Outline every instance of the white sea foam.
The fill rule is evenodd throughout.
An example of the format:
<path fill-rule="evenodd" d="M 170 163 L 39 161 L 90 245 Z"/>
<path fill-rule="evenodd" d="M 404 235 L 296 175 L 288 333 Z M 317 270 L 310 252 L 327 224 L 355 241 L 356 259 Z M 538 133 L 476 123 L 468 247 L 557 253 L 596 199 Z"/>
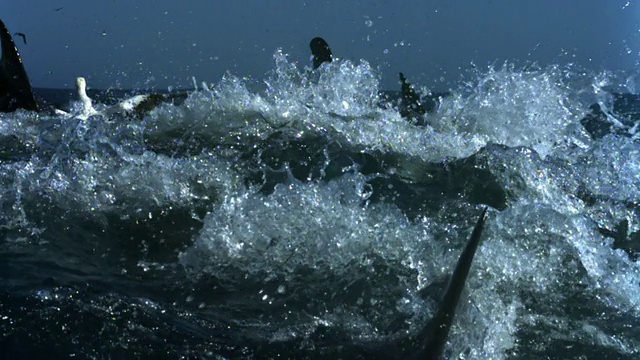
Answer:
<path fill-rule="evenodd" d="M 437 217 L 422 216 L 423 221 L 409 221 L 393 200 L 370 201 L 371 189 L 367 182 L 373 177 L 354 173 L 354 168 L 334 180 L 298 182 L 290 176 L 268 195 L 244 184 L 249 169 L 242 168 L 239 147 L 253 145 L 283 129 L 299 135 L 307 132 L 322 135 L 346 148 L 395 154 L 408 166 L 422 167 L 425 163 L 465 158 L 491 142 L 519 148 L 489 148 L 486 168 L 506 194 L 508 209 L 490 214 L 484 239 L 474 264 L 451 338 L 451 348 L 472 358 L 503 358 L 516 345 L 519 326 L 539 322 L 560 331 L 571 325 L 580 337 L 631 355 L 637 346 L 632 340 L 617 341 L 597 324 L 559 321 L 531 306 L 531 297 L 540 296 L 552 307 L 561 307 L 573 293 L 590 294 L 608 311 L 639 314 L 639 265 L 596 230 L 602 223 L 609 226 L 628 218 L 631 231 L 638 231 L 638 221 L 626 206 L 639 200 L 638 144 L 631 139 L 610 135 L 598 140 L 585 140 L 575 147 L 575 129 L 585 108 L 562 70 L 555 68 L 518 70 L 510 66 L 476 73 L 467 85 L 456 88 L 437 113 L 426 116 L 431 126 L 417 127 L 400 117 L 396 110 L 378 107 L 379 77 L 367 62 L 340 61 L 324 66 L 315 74 L 298 67 L 277 51 L 274 71 L 264 81 L 265 90 L 255 91 L 247 80 L 228 74 L 216 85 L 192 92 L 183 105 L 164 104 L 140 120 L 126 122 L 97 113 L 80 121 L 77 116 L 38 116 L 24 112 L 0 116 L 0 133 L 25 148 L 16 158 L 0 163 L 2 187 L 0 226 L 5 232 L 20 228 L 36 233 L 46 230 L 32 224 L 28 204 L 43 198 L 58 209 L 91 217 L 118 214 L 124 219 L 148 215 L 155 209 L 178 208 L 192 209 L 204 202 L 210 211 L 192 244 L 180 252 L 179 260 L 195 283 L 205 275 L 228 281 L 278 282 L 273 291 L 259 294 L 266 300 L 300 290 L 299 273 L 310 277 L 309 286 L 334 296 L 345 289 L 333 289 L 335 278 L 351 283 L 380 276 L 383 269 L 395 279 L 373 280 L 372 294 L 359 295 L 354 304 L 341 304 L 316 317 L 313 323 L 337 323 L 347 315 L 364 338 L 375 339 L 379 319 L 361 309 L 365 304 L 375 307 L 392 287 L 402 294 L 393 298 L 393 311 L 411 315 L 413 331 L 433 308 L 433 301 L 421 299 L 417 291 L 449 275 L 468 232 L 459 225 L 459 214 L 450 214 L 452 225 Z M 442 212 L 474 209 L 465 199 L 455 198 Z M 576 194 L 580 188 L 597 198 L 593 207 Z M 291 327 L 277 335 L 286 340 Z"/>

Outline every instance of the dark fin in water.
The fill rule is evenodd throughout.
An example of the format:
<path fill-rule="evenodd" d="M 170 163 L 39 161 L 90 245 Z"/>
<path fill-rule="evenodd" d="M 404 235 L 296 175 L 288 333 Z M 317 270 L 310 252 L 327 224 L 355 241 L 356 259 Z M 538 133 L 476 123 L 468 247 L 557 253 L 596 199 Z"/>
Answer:
<path fill-rule="evenodd" d="M 487 207 L 482 212 L 472 232 L 470 239 L 459 258 L 456 266 L 446 290 L 440 302 L 439 307 L 435 315 L 422 331 L 416 341 L 420 343 L 419 348 L 419 354 L 418 358 L 425 359 L 441 359 L 447 340 L 455 313 L 456 308 L 465 285 L 468 274 L 475 254 L 481 238 L 486 215 Z"/>
<path fill-rule="evenodd" d="M 0 36 L 2 55 L 0 62 L 0 112 L 12 112 L 18 109 L 22 109 L 34 111 L 38 110 L 37 103 L 33 94 L 31 86 L 20 56 L 13 40 L 9 32 L 4 23 L 0 19 Z"/>
<path fill-rule="evenodd" d="M 316 69 L 323 63 L 332 61 L 332 53 L 327 42 L 323 38 L 317 37 L 310 41 L 310 46 L 313 57 L 313 68 Z"/>
<path fill-rule="evenodd" d="M 420 96 L 415 90 L 414 86 L 408 82 L 406 78 L 403 73 L 399 73 L 399 76 L 401 84 L 402 101 L 400 110 L 401 116 L 410 119 L 417 118 L 425 114 L 426 111 L 422 104 Z"/>
<path fill-rule="evenodd" d="M 487 208 L 484 208 L 475 226 L 468 242 L 461 254 L 444 292 L 434 316 L 418 333 L 412 336 L 398 338 L 391 343 L 380 343 L 370 347 L 365 346 L 357 350 L 363 354 L 363 359 L 394 359 L 399 358 L 415 360 L 421 359 L 436 360 L 442 359 L 447 340 L 459 301 L 483 231 Z M 433 284 L 438 288 L 441 284 Z"/>

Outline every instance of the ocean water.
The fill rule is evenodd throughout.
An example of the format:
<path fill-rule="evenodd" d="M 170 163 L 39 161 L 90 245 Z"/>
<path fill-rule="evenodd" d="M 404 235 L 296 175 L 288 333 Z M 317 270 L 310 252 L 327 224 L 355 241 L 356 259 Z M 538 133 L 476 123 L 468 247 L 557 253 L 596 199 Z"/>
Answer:
<path fill-rule="evenodd" d="M 447 359 L 634 359 L 640 356 L 640 262 L 640 107 L 633 77 L 613 72 L 592 73 L 570 65 L 520 68 L 510 64 L 470 70 L 433 113 L 425 115 L 426 126 L 417 126 L 401 117 L 397 108 L 381 103 L 378 73 L 365 60 L 332 62 L 313 72 L 298 66 L 277 50 L 272 71 L 260 80 L 229 74 L 217 82 L 198 85 L 183 103 L 165 103 L 142 117 L 94 115 L 82 120 L 80 106 L 71 102 L 69 116 L 21 111 L 0 115 L 0 347 L 4 358 L 343 359 L 358 358 L 357 346 L 386 343 L 415 332 L 432 317 L 443 288 L 483 206 L 490 207 L 486 227 L 446 346 Z M 46 92 L 48 97 L 74 98 L 68 90 Z"/>

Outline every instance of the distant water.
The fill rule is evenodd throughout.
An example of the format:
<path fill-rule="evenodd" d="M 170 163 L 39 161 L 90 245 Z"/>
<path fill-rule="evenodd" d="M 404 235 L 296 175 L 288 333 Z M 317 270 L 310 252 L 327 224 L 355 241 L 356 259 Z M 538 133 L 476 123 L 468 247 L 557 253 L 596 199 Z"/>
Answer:
<path fill-rule="evenodd" d="M 451 359 L 638 359 L 640 350 L 640 154 L 638 97 L 627 87 L 623 77 L 559 66 L 521 69 L 509 66 L 471 71 L 434 113 L 426 116 L 429 126 L 416 126 L 401 118 L 397 109 L 380 107 L 378 75 L 366 62 L 336 62 L 313 73 L 298 67 L 277 51 L 273 70 L 258 87 L 232 75 L 193 92 L 183 104 L 164 104 L 141 119 L 95 116 L 79 120 L 80 107 L 70 104 L 71 116 L 55 116 L 25 112 L 0 115 L 0 357 L 20 359 L 32 358 L 301 359 L 358 358 L 353 345 L 384 343 L 418 330 L 432 315 L 446 280 L 482 207 L 490 207 L 486 228 L 445 352 Z M 62 90 L 38 94 L 60 105 L 73 98 L 73 92 Z M 112 92 L 113 98 L 95 98 L 110 103 L 127 95 Z"/>

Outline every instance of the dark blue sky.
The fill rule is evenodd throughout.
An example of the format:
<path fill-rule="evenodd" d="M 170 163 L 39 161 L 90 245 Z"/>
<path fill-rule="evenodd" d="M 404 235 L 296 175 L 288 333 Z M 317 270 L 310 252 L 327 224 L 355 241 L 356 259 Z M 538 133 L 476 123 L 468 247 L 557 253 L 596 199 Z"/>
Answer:
<path fill-rule="evenodd" d="M 512 0 L 352 1 L 321 1 L 259 0 L 229 1 L 109 0 L 91 1 L 69 0 L 0 1 L 0 13 L 11 32 L 27 33 L 28 45 L 16 40 L 33 85 L 41 87 L 72 87 L 76 76 L 85 76 L 93 88 L 190 86 L 192 75 L 200 81 L 217 82 L 227 70 L 236 75 L 261 79 L 273 66 L 272 55 L 279 46 L 300 64 L 309 64 L 309 40 L 315 36 L 322 36 L 329 42 L 335 55 L 354 60 L 365 59 L 380 70 L 385 88 L 397 88 L 397 71 L 403 71 L 414 82 L 442 89 L 460 79 L 461 70 L 469 69 L 471 61 L 482 68 L 491 63 L 537 61 L 540 65 L 575 63 L 590 69 L 638 70 L 640 58 L 640 6 L 636 1 L 597 0 L 519 1 Z"/>

